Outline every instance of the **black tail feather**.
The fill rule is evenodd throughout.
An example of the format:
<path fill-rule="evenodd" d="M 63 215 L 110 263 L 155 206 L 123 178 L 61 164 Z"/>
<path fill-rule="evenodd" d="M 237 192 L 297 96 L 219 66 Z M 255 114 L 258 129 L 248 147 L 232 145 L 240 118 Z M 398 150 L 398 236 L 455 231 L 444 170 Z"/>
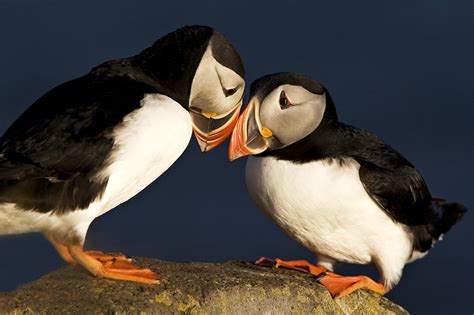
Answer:
<path fill-rule="evenodd" d="M 452 226 L 462 219 L 463 215 L 467 212 L 467 208 L 463 205 L 459 203 L 455 202 L 447 202 L 443 201 L 433 200 L 432 207 L 440 214 L 437 221 L 433 223 L 434 232 L 438 235 L 432 235 L 438 238 L 440 235 L 448 232 Z"/>
<path fill-rule="evenodd" d="M 446 202 L 445 200 L 438 198 L 433 198 L 431 206 L 430 205 L 432 216 L 431 222 L 425 225 L 409 226 L 413 236 L 413 249 L 420 252 L 424 252 L 430 249 L 434 243 L 438 241 L 442 235 L 448 232 L 454 224 L 461 220 L 463 216 L 468 210 L 464 205 L 456 202 Z"/>

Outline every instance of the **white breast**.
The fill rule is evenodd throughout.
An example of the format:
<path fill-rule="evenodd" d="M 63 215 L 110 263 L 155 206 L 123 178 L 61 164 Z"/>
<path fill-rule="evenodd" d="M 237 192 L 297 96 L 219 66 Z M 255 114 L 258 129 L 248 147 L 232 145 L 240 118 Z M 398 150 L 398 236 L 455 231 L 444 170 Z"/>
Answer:
<path fill-rule="evenodd" d="M 360 165 L 352 159 L 345 159 L 342 165 L 335 161 L 321 161 L 299 164 L 268 157 L 262 158 L 250 157 L 247 163 L 246 175 L 249 192 L 259 207 L 263 210 L 288 234 L 313 252 L 329 257 L 337 261 L 365 264 L 389 254 L 398 256 L 398 260 L 404 263 L 411 252 L 411 243 L 402 226 L 394 222 L 377 206 L 366 192 L 359 178 L 358 172 Z"/>
<path fill-rule="evenodd" d="M 101 200 L 100 211 L 99 215 L 126 201 L 138 193 L 156 179 L 172 165 L 184 151 L 189 143 L 192 133 L 192 123 L 188 112 L 179 104 L 167 96 L 156 94 L 145 96 L 142 102 L 142 107 L 128 115 L 121 126 L 114 131 L 114 143 L 113 152 L 109 160 L 110 166 L 100 175 L 109 178 L 107 187 Z"/>

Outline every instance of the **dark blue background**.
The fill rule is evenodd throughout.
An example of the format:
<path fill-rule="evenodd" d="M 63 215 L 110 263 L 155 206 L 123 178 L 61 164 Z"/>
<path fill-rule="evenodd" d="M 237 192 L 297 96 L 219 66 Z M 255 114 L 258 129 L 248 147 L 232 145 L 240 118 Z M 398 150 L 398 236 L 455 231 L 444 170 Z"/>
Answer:
<path fill-rule="evenodd" d="M 36 99 L 56 85 L 85 73 L 92 67 L 106 60 L 135 54 L 166 33 L 186 24 L 205 24 L 215 27 L 227 36 L 241 53 L 246 67 L 248 84 L 255 78 L 271 72 L 290 71 L 306 73 L 325 84 L 331 92 L 342 121 L 373 130 L 385 141 L 398 149 L 421 170 L 433 194 L 462 202 L 473 209 L 473 69 L 473 3 L 469 1 L 407 1 L 372 1 L 362 4 L 358 1 L 311 1 L 305 4 L 288 1 L 180 1 L 99 1 L 94 2 L 0 0 L 0 134 Z M 96 220 L 90 227 L 86 247 L 179 261 L 223 261 L 232 259 L 253 260 L 262 255 L 292 259 L 314 259 L 313 255 L 287 237 L 251 203 L 245 187 L 244 176 L 245 158 L 229 164 L 226 158 L 226 145 L 208 154 L 199 154 L 197 143 L 194 139 L 185 154 L 156 182 L 135 198 Z M 406 267 L 402 282 L 387 296 L 416 314 L 469 314 L 474 311 L 473 292 L 474 271 L 473 214 L 469 213 L 427 257 Z M 0 238 L 0 290 L 9 290 L 64 265 L 52 248 L 39 234 Z M 349 274 L 365 272 L 375 276 L 373 268 L 344 266 L 337 271 Z"/>

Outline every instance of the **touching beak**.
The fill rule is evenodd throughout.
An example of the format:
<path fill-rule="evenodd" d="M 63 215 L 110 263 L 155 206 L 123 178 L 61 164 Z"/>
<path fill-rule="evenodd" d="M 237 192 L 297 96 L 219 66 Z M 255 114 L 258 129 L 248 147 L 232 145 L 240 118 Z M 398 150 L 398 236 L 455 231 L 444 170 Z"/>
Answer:
<path fill-rule="evenodd" d="M 199 112 L 190 111 L 191 118 L 193 125 L 194 134 L 200 146 L 201 152 L 207 152 L 213 149 L 223 142 L 231 133 L 238 119 L 242 102 L 241 100 L 234 109 L 229 113 L 222 117 L 217 117 L 217 113 Z"/>
<path fill-rule="evenodd" d="M 261 126 L 260 120 L 258 114 L 260 105 L 257 98 L 253 96 L 246 108 L 239 118 L 231 136 L 228 154 L 230 162 L 246 155 L 258 154 L 264 151 L 269 147 L 267 139 L 271 137 L 272 133 L 270 129 Z"/>

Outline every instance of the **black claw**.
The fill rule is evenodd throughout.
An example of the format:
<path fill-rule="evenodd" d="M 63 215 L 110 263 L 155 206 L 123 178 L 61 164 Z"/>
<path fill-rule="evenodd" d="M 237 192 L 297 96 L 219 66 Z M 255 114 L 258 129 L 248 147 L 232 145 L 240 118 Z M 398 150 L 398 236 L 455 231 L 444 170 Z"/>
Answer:
<path fill-rule="evenodd" d="M 271 268 L 275 268 L 276 264 L 276 262 L 272 261 L 266 261 L 264 262 L 258 263 L 255 265 Z"/>
<path fill-rule="evenodd" d="M 318 282 L 323 279 L 323 278 L 327 276 L 327 272 L 321 272 L 321 273 L 317 275 L 313 275 L 316 277 L 316 281 L 318 281 Z"/>

